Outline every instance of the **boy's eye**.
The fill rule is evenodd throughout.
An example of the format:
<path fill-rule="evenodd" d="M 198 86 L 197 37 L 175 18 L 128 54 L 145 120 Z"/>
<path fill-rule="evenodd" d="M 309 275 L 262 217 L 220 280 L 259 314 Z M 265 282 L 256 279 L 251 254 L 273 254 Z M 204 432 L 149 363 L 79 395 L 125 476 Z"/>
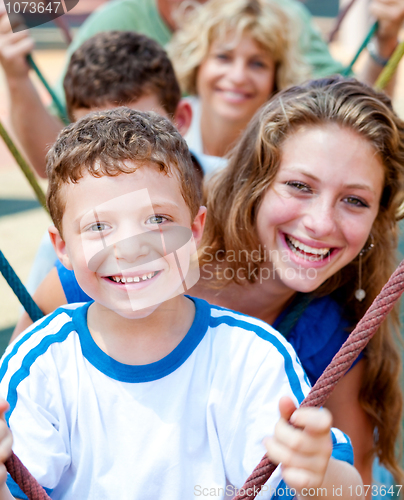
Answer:
<path fill-rule="evenodd" d="M 363 207 L 368 208 L 369 206 L 366 202 L 359 198 L 350 196 L 350 197 L 345 198 L 346 202 L 351 205 L 359 207 Z"/>
<path fill-rule="evenodd" d="M 169 219 L 163 216 L 159 215 L 156 215 L 152 216 L 147 219 L 146 223 L 153 224 L 161 224 L 169 220 Z"/>
<path fill-rule="evenodd" d="M 109 226 L 107 224 L 98 222 L 89 227 L 90 231 L 97 232 L 105 231 Z"/>
<path fill-rule="evenodd" d="M 303 182 L 299 181 L 287 181 L 285 184 L 294 188 L 299 191 L 304 192 L 311 192 L 311 187 L 307 184 Z"/>

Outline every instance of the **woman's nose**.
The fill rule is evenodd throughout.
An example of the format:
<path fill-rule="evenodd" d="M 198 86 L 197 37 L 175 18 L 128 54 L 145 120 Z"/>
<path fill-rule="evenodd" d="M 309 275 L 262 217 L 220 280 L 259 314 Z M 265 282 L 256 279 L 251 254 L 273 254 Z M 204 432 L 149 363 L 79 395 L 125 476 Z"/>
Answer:
<path fill-rule="evenodd" d="M 237 83 L 241 83 L 245 81 L 246 77 L 246 65 L 244 61 L 240 59 L 234 59 L 234 60 L 230 67 L 229 72 L 229 76 L 233 82 Z"/>
<path fill-rule="evenodd" d="M 332 205 L 325 200 L 319 200 L 316 202 L 311 203 L 306 212 L 303 219 L 303 223 L 308 233 L 313 237 L 317 238 L 327 236 L 336 230 L 337 224 L 337 217 L 335 209 Z"/>

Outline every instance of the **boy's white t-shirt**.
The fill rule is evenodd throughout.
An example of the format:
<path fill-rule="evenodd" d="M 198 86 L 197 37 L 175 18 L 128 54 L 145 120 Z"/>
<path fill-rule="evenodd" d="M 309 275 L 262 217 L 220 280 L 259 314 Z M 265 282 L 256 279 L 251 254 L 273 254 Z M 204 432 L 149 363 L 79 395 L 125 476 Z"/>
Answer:
<path fill-rule="evenodd" d="M 298 405 L 309 391 L 309 384 L 292 347 L 273 328 L 257 319 L 214 306 L 200 299 L 192 299 L 197 307 L 193 325 L 181 343 L 165 358 L 149 365 L 135 366 L 118 363 L 97 347 L 88 331 L 86 317 L 89 304 L 64 306 L 37 323 L 6 350 L 0 368 L 0 394 L 9 401 L 10 409 L 6 417 L 14 436 L 14 451 L 53 499 L 86 500 L 186 500 L 196 498 L 231 498 L 266 452 L 261 440 L 272 433 L 279 417 L 278 400 L 287 393 Z M 338 458 L 350 460 L 352 450 L 344 434 L 336 432 L 333 437 Z M 267 492 L 257 498 L 270 498 L 280 479 L 279 469 L 269 480 Z M 25 498 L 10 477 L 8 483 L 14 496 Z"/>

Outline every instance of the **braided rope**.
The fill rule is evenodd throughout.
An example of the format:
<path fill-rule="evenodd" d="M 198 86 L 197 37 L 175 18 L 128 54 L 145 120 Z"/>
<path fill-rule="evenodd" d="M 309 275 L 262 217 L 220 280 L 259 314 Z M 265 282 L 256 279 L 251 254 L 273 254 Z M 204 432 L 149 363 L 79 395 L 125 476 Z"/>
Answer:
<path fill-rule="evenodd" d="M 4 462 L 7 469 L 14 481 L 18 484 L 20 488 L 30 500 L 51 500 L 43 488 L 30 473 L 28 470 L 14 453 Z"/>
<path fill-rule="evenodd" d="M 33 172 L 31 168 L 27 162 L 21 154 L 9 135 L 1 122 L 0 123 L 0 135 L 4 141 L 10 152 L 23 172 L 33 189 L 40 204 L 47 210 L 45 194 L 39 185 Z"/>
<path fill-rule="evenodd" d="M 399 265 L 370 307 L 326 369 L 315 384 L 308 395 L 299 407 L 310 406 L 319 406 L 323 405 L 340 379 L 344 376 L 360 353 L 370 340 L 404 291 L 404 259 Z M 261 488 L 267 481 L 276 467 L 265 455 L 247 480 L 234 500 L 241 500 L 255 498 Z"/>
<path fill-rule="evenodd" d="M 376 21 L 371 27 L 368 32 L 364 40 L 356 53 L 350 63 L 341 73 L 342 76 L 347 77 L 350 73 L 351 72 L 353 67 L 360 55 L 366 47 L 376 32 L 378 28 L 378 21 Z"/>
<path fill-rule="evenodd" d="M 43 317 L 43 313 L 35 302 L 32 298 L 19 278 L 9 263 L 4 255 L 0 249 L 0 271 L 26 311 L 30 317 L 33 322 L 34 322 Z"/>
<path fill-rule="evenodd" d="M 32 55 L 28 53 L 27 57 L 27 61 L 29 65 L 34 71 L 50 95 L 57 110 L 59 117 L 66 126 L 70 123 L 65 107 L 60 100 L 41 72 L 33 59 Z"/>

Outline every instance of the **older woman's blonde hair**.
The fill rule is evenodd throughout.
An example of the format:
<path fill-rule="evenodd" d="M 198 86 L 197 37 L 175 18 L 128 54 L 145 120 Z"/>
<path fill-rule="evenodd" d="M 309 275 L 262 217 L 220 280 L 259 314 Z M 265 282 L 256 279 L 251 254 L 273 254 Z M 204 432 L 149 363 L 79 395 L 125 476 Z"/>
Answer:
<path fill-rule="evenodd" d="M 167 49 L 183 92 L 192 95 L 197 95 L 197 73 L 201 64 L 207 56 L 212 42 L 226 37 L 235 35 L 235 40 L 247 33 L 263 48 L 268 51 L 276 64 L 275 91 L 300 83 L 309 78 L 311 73 L 311 68 L 304 60 L 299 47 L 298 36 L 301 29 L 277 1 L 270 0 L 210 0 L 205 4 L 195 4 L 191 2 L 180 20 L 180 27 L 174 35 Z"/>
<path fill-rule="evenodd" d="M 226 266 L 233 269 L 234 282 L 242 285 L 241 275 L 254 282 L 254 275 L 247 266 L 255 266 L 258 270 L 265 257 L 244 260 L 226 259 L 228 253 L 251 256 L 253 251 L 263 253 L 256 229 L 256 217 L 265 194 L 272 184 L 279 169 L 284 141 L 302 126 L 322 127 L 330 123 L 352 130 L 372 145 L 384 168 L 385 176 L 379 210 L 371 231 L 375 247 L 364 255 L 362 269 L 362 285 L 366 292 L 366 298 L 359 303 L 354 294 L 358 286 L 358 258 L 354 260 L 332 276 L 314 292 L 319 296 L 331 294 L 342 306 L 344 312 L 353 324 L 361 318 L 392 273 L 396 264 L 397 236 L 397 213 L 403 201 L 404 187 L 404 123 L 394 112 L 388 97 L 355 80 L 345 80 L 340 77 L 331 77 L 291 88 L 279 93 L 257 113 L 230 155 L 229 165 L 208 182 L 207 219 L 201 249 L 201 266 L 212 261 L 212 256 L 225 255 Z M 403 477 L 396 455 L 396 447 L 400 442 L 402 396 L 399 380 L 400 358 L 393 334 L 399 330 L 397 307 L 391 314 L 389 322 L 384 322 L 363 353 L 366 366 L 358 400 L 369 418 L 375 432 L 374 452 L 401 485 Z M 211 285 L 222 286 L 231 283 L 217 275 Z"/>

